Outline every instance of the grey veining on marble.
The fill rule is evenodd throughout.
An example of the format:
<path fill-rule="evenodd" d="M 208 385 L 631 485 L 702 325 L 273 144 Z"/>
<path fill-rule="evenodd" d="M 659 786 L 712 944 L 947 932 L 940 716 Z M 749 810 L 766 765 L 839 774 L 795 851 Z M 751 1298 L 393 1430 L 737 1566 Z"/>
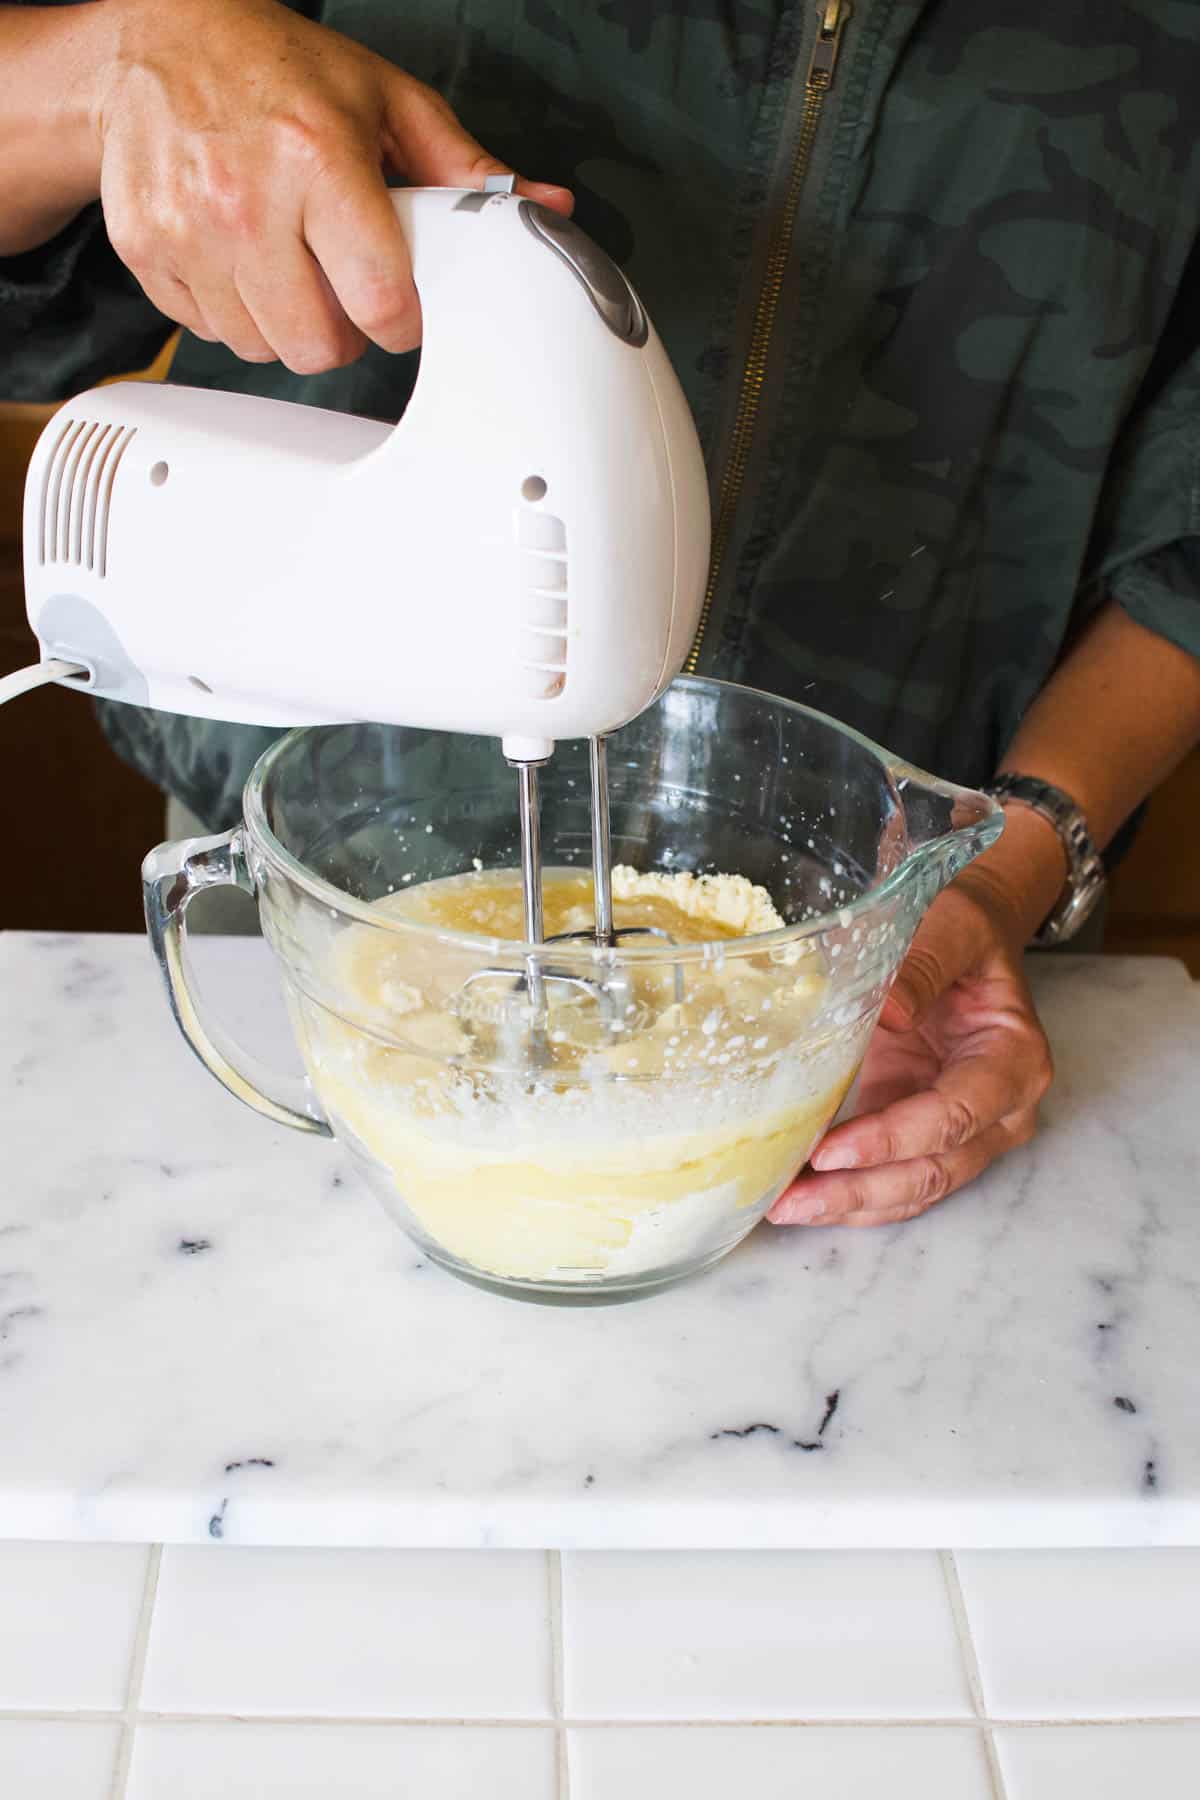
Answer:
<path fill-rule="evenodd" d="M 242 1543 L 579 1546 L 1014 1545 L 1200 1543 L 1200 998 L 1179 964 L 1147 960 L 1055 959 L 1033 972 L 1060 1069 L 1038 1140 L 922 1221 L 877 1233 L 761 1229 L 723 1265 L 693 1284 L 626 1307 L 576 1311 L 518 1305 L 462 1285 L 425 1263 L 359 1185 L 336 1148 L 268 1125 L 219 1091 L 178 1039 L 141 940 L 0 935 L 0 1089 L 4 1107 L 0 1215 L 0 1535 Z M 261 1037 L 281 1018 L 269 953 L 260 941 L 209 940 L 202 968 L 227 1017 Z"/>

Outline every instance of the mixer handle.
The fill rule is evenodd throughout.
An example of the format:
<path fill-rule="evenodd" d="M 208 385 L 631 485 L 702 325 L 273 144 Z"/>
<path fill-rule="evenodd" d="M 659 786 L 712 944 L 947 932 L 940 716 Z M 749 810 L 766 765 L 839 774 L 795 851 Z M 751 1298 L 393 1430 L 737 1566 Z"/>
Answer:
<path fill-rule="evenodd" d="M 333 1132 L 317 1106 L 306 1079 L 273 1072 L 230 1039 L 220 1026 L 205 1019 L 199 1007 L 187 949 L 186 911 L 196 893 L 207 887 L 233 886 L 256 898 L 256 884 L 244 850 L 241 827 L 227 834 L 165 843 L 146 855 L 142 870 L 144 903 L 148 934 L 165 982 L 171 1008 L 182 1035 L 202 1063 L 232 1095 L 272 1121 L 329 1137 Z"/>

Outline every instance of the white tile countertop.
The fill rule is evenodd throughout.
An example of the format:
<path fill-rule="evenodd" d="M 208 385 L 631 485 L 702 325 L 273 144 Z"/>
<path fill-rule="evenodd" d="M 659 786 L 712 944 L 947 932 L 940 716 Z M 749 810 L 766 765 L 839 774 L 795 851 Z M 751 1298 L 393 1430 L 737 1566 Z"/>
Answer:
<path fill-rule="evenodd" d="M 1177 964 L 1057 960 L 1034 971 L 1061 1072 L 1038 1140 L 963 1197 L 913 1225 L 875 1234 L 760 1231 L 722 1266 L 694 1284 L 627 1307 L 577 1313 L 521 1306 L 460 1285 L 424 1263 L 352 1179 L 336 1148 L 277 1132 L 224 1097 L 176 1039 L 141 941 L 0 936 L 0 1069 L 5 1157 L 0 1193 L 0 1756 L 4 1800 L 327 1800 L 650 1800 L 654 1797 L 863 1800 L 1194 1800 L 1200 1763 L 1200 1547 L 1200 1461 L 1200 1003 Z M 199 947 L 221 1006 L 269 1045 L 279 1012 L 263 945 L 216 940 Z"/>
<path fill-rule="evenodd" d="M 1194 1800 L 1200 1763 L 1200 1552 L 1190 1550 L 577 1552 L 266 1549 L 37 1543 L 0 1545 L 0 1793 L 8 1800 L 465 1800 L 721 1800 L 745 1791 L 762 1800 L 1131 1800 Z"/>
<path fill-rule="evenodd" d="M 908 1226 L 872 1232 L 764 1228 L 703 1279 L 625 1307 L 578 1310 L 521 1305 L 466 1286 L 426 1263 L 354 1178 L 337 1147 L 271 1126 L 221 1092 L 176 1037 L 147 948 L 139 939 L 0 936 L 0 1085 L 6 1111 L 0 1229 L 0 1536 L 275 1545 L 546 1548 L 1200 1545 L 1200 1123 L 1200 999 L 1181 965 L 1159 960 L 1058 959 L 1033 971 L 1060 1068 L 1040 1136 L 964 1195 Z M 259 1034 L 277 997 L 269 953 L 260 941 L 219 939 L 199 945 L 222 1010 Z"/>

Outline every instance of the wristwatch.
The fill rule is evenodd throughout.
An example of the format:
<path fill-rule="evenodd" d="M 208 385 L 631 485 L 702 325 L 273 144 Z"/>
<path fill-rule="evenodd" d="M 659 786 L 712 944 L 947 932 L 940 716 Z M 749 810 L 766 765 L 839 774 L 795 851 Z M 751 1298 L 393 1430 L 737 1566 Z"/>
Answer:
<path fill-rule="evenodd" d="M 1056 830 L 1068 861 L 1068 877 L 1061 894 L 1032 940 L 1037 947 L 1048 947 L 1069 941 L 1079 930 L 1098 904 L 1107 883 L 1104 865 L 1089 832 L 1083 813 L 1068 794 L 1048 783 L 1033 777 L 1005 772 L 983 790 L 1000 802 L 1014 802 L 1028 807 L 1046 819 Z"/>

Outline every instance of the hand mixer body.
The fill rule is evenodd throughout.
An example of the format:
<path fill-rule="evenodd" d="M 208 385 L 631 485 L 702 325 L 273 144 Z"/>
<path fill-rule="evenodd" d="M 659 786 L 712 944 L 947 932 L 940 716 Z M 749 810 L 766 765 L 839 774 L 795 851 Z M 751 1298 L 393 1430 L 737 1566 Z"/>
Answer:
<path fill-rule="evenodd" d="M 197 716 L 284 726 L 361 719 L 498 735 L 513 756 L 545 755 L 556 738 L 604 735 L 648 706 L 682 666 L 700 614 L 709 547 L 708 485 L 691 416 L 663 348 L 621 272 L 576 229 L 516 195 L 403 189 L 392 196 L 409 241 L 423 316 L 422 362 L 410 406 L 395 427 L 262 398 L 132 382 L 98 388 L 64 405 L 41 437 L 26 481 L 26 606 L 45 655 L 87 665 L 96 694 Z"/>

